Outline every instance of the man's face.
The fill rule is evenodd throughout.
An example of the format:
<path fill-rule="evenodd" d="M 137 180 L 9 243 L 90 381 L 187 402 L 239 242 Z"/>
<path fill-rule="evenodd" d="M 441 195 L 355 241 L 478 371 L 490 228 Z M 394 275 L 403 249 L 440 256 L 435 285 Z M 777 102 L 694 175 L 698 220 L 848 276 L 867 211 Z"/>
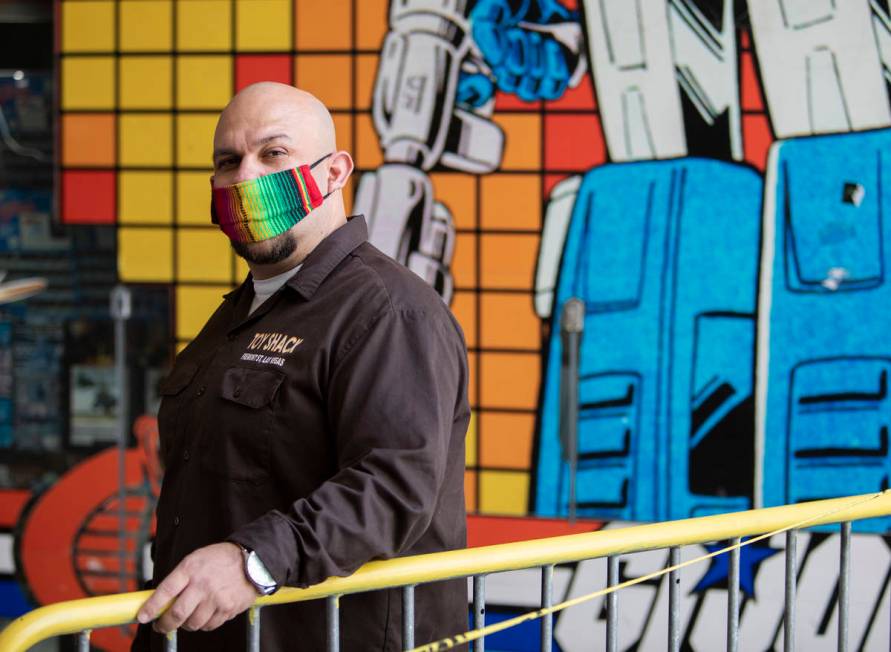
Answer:
<path fill-rule="evenodd" d="M 312 130 L 305 128 L 312 122 L 304 116 L 301 120 L 300 110 L 273 100 L 266 102 L 253 101 L 230 107 L 220 120 L 214 138 L 213 169 L 213 187 L 223 187 L 302 165 L 316 160 L 323 155 Z M 299 223 L 281 235 L 261 242 L 251 243 L 231 242 L 235 252 L 248 261 L 260 264 L 274 264 L 286 259 L 295 251 L 303 223 Z M 324 193 L 326 186 L 323 178 L 325 166 L 321 164 L 312 171 L 320 188 Z"/>

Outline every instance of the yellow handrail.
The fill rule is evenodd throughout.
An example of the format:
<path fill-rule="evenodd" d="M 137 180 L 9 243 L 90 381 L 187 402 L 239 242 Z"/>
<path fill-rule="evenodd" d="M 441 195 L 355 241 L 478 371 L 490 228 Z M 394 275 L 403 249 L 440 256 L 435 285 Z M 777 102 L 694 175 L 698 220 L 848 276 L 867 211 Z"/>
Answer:
<path fill-rule="evenodd" d="M 467 576 L 579 561 L 591 558 L 750 536 L 781 529 L 805 522 L 811 526 L 882 516 L 891 514 L 891 489 L 877 494 L 869 494 L 783 506 L 513 543 L 369 562 L 349 577 L 334 577 L 307 589 L 285 588 L 273 595 L 257 599 L 257 606 L 266 606 Z M 0 649 L 4 652 L 23 652 L 36 643 L 55 636 L 134 622 L 137 611 L 152 592 L 136 592 L 63 602 L 39 608 L 16 619 L 0 633 Z"/>

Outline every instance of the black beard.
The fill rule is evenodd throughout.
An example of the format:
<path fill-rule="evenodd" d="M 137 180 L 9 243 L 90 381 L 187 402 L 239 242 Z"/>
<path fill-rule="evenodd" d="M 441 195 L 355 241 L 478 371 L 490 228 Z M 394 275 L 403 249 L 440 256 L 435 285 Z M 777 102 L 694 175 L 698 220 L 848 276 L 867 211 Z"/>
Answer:
<path fill-rule="evenodd" d="M 292 233 L 286 232 L 269 240 L 268 248 L 259 249 L 251 246 L 256 243 L 247 243 L 230 240 L 231 245 L 236 254 L 249 262 L 262 265 L 279 263 L 291 256 L 297 249 L 297 240 Z"/>

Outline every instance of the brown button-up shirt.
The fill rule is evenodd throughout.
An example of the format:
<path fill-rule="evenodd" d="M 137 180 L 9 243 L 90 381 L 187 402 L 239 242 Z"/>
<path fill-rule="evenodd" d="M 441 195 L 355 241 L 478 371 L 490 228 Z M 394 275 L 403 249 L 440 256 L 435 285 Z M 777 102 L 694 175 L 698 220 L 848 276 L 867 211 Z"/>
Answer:
<path fill-rule="evenodd" d="M 295 276 L 249 316 L 253 293 L 250 279 L 228 295 L 192 343 L 180 353 L 165 384 L 159 422 L 165 473 L 157 510 L 157 531 L 154 548 L 155 584 L 192 550 L 226 539 L 254 550 L 280 585 L 309 586 L 335 575 L 347 575 L 369 560 L 460 548 L 467 544 L 463 489 L 464 439 L 469 419 L 466 350 L 460 327 L 439 297 L 418 277 L 368 244 L 365 218 L 354 217 L 318 245 Z M 342 650 L 401 650 L 401 602 L 399 589 L 345 597 L 341 602 Z M 324 650 L 326 629 L 323 603 L 318 601 L 266 608 L 260 613 L 263 651 Z M 416 635 L 419 643 L 463 631 L 467 624 L 466 582 L 460 580 L 417 587 L 416 594 Z M 179 632 L 179 650 L 244 650 L 245 619 L 242 615 L 213 632 Z M 163 650 L 163 638 L 142 628 L 133 649 Z"/>

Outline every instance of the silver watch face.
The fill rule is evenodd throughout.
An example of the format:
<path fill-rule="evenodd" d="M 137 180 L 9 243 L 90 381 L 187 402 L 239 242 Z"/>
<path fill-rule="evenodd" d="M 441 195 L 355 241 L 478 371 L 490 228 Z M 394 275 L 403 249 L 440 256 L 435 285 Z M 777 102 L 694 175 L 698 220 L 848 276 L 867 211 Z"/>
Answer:
<path fill-rule="evenodd" d="M 265 592 L 270 592 L 276 588 L 276 582 L 258 556 L 255 551 L 250 551 L 246 558 L 246 571 L 249 578 L 257 587 Z"/>

